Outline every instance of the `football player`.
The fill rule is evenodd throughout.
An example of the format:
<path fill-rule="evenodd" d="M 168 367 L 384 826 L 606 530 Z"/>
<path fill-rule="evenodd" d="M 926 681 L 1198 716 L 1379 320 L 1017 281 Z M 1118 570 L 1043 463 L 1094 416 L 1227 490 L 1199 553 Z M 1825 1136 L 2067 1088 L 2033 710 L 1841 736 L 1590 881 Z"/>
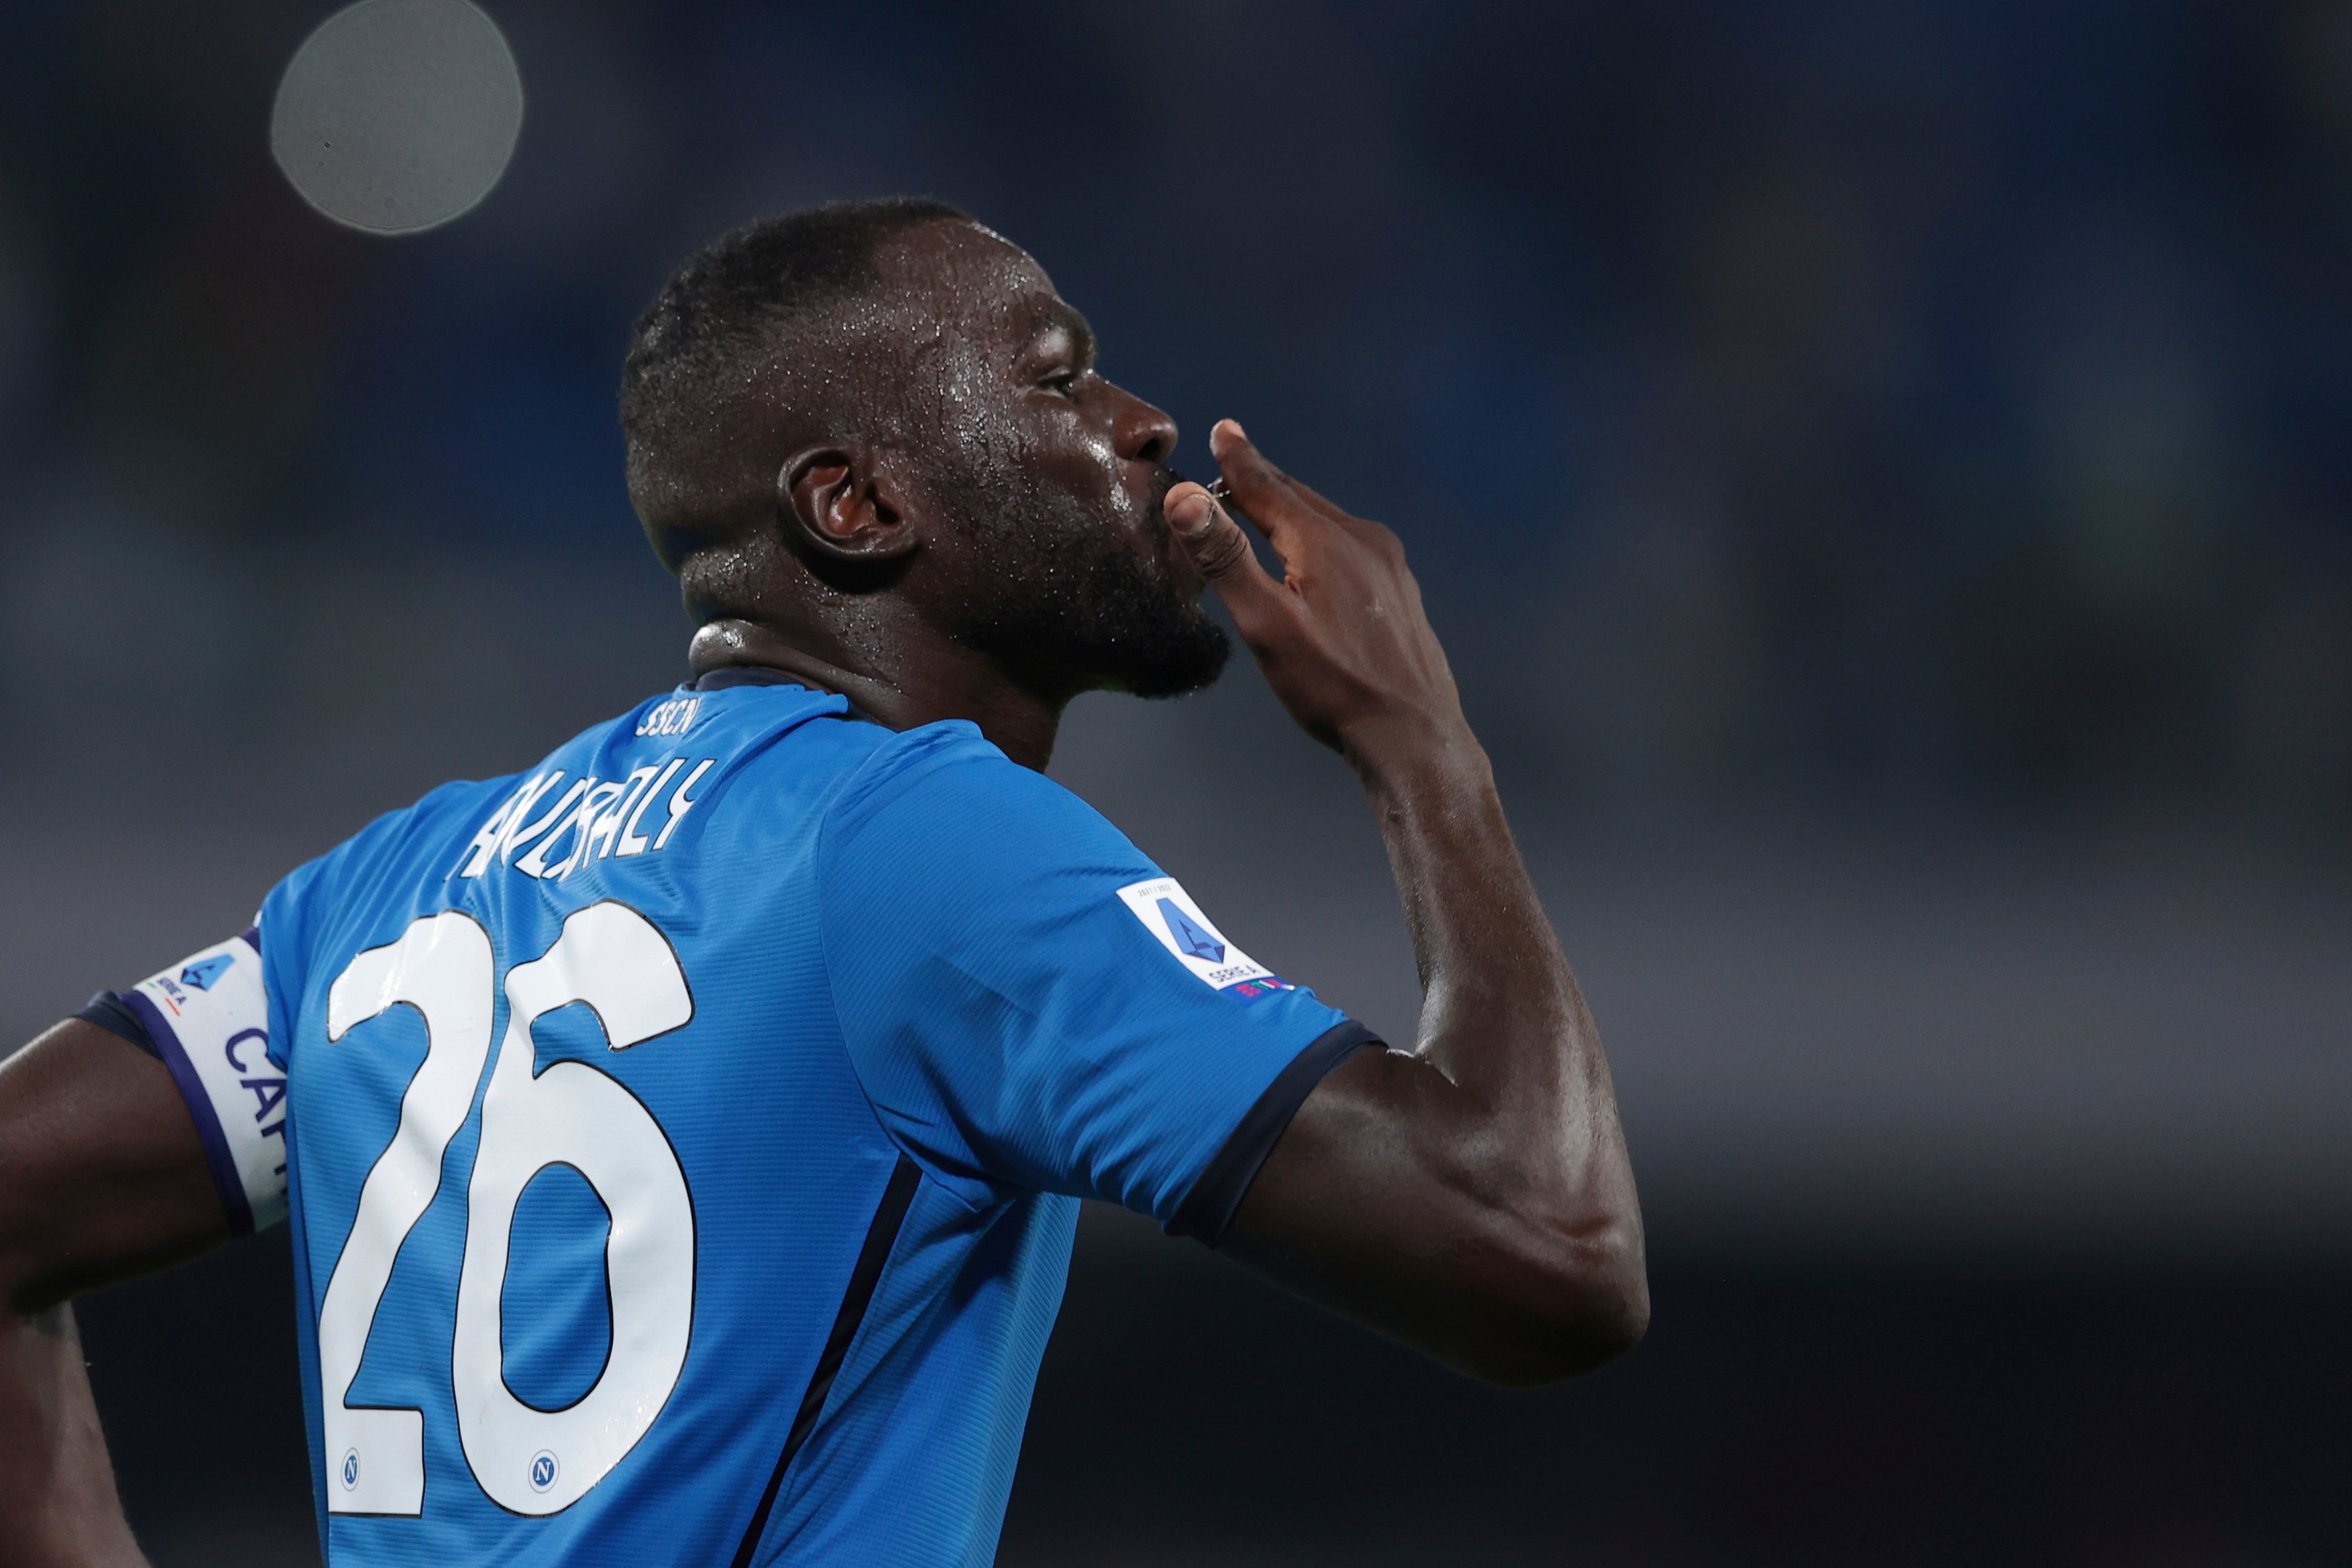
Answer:
<path fill-rule="evenodd" d="M 133 1563 L 66 1302 L 289 1220 L 314 1487 L 327 1560 L 344 1564 L 983 1564 L 992 1557 L 1082 1197 L 1124 1205 L 1480 1379 L 1528 1385 L 1580 1374 L 1627 1349 L 1648 1315 L 1640 1219 L 1601 1044 L 1526 873 L 1397 538 L 1278 471 L 1232 421 L 1212 432 L 1219 490 L 1179 480 L 1170 418 L 1100 374 L 1091 329 L 1029 256 L 951 207 L 903 198 L 787 214 L 721 237 L 682 265 L 638 323 L 621 395 L 631 498 L 696 621 L 688 678 L 506 779 L 445 785 L 279 882 L 249 928 L 88 1006 L 0 1069 L 0 1562 Z M 1089 688 L 1173 695 L 1213 681 L 1229 650 L 1201 601 L 1213 588 L 1288 713 L 1360 776 L 1391 858 L 1425 996 L 1416 1039 L 1386 1042 L 1243 951 L 1179 883 L 1044 772 L 1065 705 Z M 1282 571 L 1264 569 L 1234 511 L 1265 534 Z"/>

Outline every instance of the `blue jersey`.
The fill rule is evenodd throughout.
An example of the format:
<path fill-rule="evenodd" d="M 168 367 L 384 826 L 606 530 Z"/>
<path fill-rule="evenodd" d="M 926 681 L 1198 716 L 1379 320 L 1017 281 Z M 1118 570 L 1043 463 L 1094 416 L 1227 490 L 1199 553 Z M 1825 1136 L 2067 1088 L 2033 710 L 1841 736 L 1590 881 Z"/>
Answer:
<path fill-rule="evenodd" d="M 290 1211 L 311 1458 L 330 1564 L 979 1563 L 992 1560 L 1036 1368 L 1058 1306 L 1080 1197 L 1117 1202 L 1214 1241 L 1297 1104 L 1367 1033 L 1238 950 L 1183 891 L 1088 807 L 955 721 L 893 733 L 832 696 L 734 671 L 588 731 L 516 779 L 446 786 L 291 874 L 269 894 L 254 932 L 201 953 L 129 994 L 194 1111 L 232 1218 L 243 1227 Z"/>

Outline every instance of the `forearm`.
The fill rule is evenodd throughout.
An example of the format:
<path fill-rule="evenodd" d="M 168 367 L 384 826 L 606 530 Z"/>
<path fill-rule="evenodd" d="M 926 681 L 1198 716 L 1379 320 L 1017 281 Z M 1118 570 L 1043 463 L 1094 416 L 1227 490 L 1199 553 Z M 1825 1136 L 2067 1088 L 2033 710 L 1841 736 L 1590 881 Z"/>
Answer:
<path fill-rule="evenodd" d="M 133 1568 L 145 1563 L 122 1517 L 70 1306 L 59 1304 L 31 1315 L 10 1312 L 0 1318 L 0 1568 Z"/>
<path fill-rule="evenodd" d="M 1372 743 L 1351 743 L 1347 755 L 1361 780 L 1383 838 L 1418 965 L 1424 998 L 1416 1049 L 1467 1091 L 1497 1102 L 1519 1086 L 1555 1090 L 1562 1065 L 1594 1051 L 1591 1026 L 1568 964 L 1543 914 L 1504 813 L 1486 755 L 1465 724 L 1425 721 L 1392 727 Z"/>
<path fill-rule="evenodd" d="M 1420 970 L 1424 999 L 1414 1051 L 1452 1085 L 1420 1125 L 1425 1157 L 1445 1167 L 1449 1186 L 1594 1253 L 1593 1267 L 1639 1283 L 1641 1245 L 1639 1213 L 1605 1055 L 1580 988 L 1542 907 L 1507 821 L 1486 753 L 1464 723 L 1454 719 L 1417 722 L 1349 743 L 1347 755 L 1362 779 L 1387 847 Z"/>
<path fill-rule="evenodd" d="M 1347 746 L 1381 821 L 1420 966 L 1425 1001 L 1412 1051 L 1366 1052 L 1334 1071 L 1298 1112 L 1247 1196 L 1225 1246 L 1252 1267 L 1482 1378 L 1510 1384 L 1544 1384 L 1602 1364 L 1641 1336 L 1648 1312 L 1640 1218 L 1606 1065 L 1593 1025 L 1513 842 L 1485 755 L 1466 728 L 1421 726 L 1378 744 Z"/>
<path fill-rule="evenodd" d="M 122 1516 L 68 1301 L 85 1291 L 164 1267 L 220 1244 L 228 1235 L 194 1126 L 163 1064 L 103 1030 L 76 1019 L 59 1026 L 0 1065 L 0 1568 L 107 1568 L 142 1562 Z"/>
<path fill-rule="evenodd" d="M 1418 961 L 1424 1005 L 1412 1051 L 1364 1051 L 1330 1071 L 1299 1107 L 1245 1196 L 1224 1245 L 1263 1271 L 1480 1376 L 1505 1383 L 1547 1382 L 1599 1365 L 1637 1340 L 1648 1321 L 1640 1218 L 1605 1060 L 1591 1018 L 1514 843 L 1486 756 L 1464 719 L 1454 683 L 1396 538 L 1278 473 L 1227 422 L 1211 438 L 1233 492 L 1283 559 L 1283 579 L 1265 573 L 1235 522 L 1197 485 L 1171 488 L 1166 510 L 1192 559 L 1223 598 L 1277 696 L 1307 733 L 1341 751 L 1363 781 L 1387 845 Z"/>

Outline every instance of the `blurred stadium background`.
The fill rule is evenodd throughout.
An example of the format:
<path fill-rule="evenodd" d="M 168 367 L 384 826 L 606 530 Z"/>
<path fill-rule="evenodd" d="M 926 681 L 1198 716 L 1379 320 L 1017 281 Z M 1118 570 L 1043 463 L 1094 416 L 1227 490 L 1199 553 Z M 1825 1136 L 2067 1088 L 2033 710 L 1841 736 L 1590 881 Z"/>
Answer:
<path fill-rule="evenodd" d="M 1107 371 L 1177 413 L 1197 474 L 1210 422 L 1233 413 L 1287 466 L 1403 533 L 1614 1061 L 1652 1225 L 1657 1327 L 1635 1357 L 1591 1382 L 1531 1397 L 1475 1390 L 1118 1215 L 1090 1215 L 1006 1528 L 1006 1564 L 2096 1564 L 2248 1568 L 2352 1562 L 2352 5 L 2308 0 L 1655 0 L 1649 4 L 868 4 L 485 0 L 520 62 L 527 109 L 512 167 L 478 211 L 418 238 L 339 229 L 302 204 L 268 154 L 277 79 L 327 4 L 17 0 L 0 10 L 0 711 L 28 753 L 0 782 L 9 885 L 0 1019 L 16 1038 L 237 925 L 284 870 L 446 777 L 497 774 L 678 675 L 687 626 L 625 503 L 611 402 L 628 322 L 686 248 L 745 216 L 830 196 L 920 190 L 962 204 L 1035 252 L 1105 333 Z M 1348 779 L 1240 668 L 1214 693 L 1174 704 L 1082 701 L 1055 764 L 1262 956 L 1384 1029 L 1411 1030 L 1412 970 L 1378 844 Z M 313 1563 L 283 1232 L 82 1308 L 130 1508 L 161 1568 Z"/>

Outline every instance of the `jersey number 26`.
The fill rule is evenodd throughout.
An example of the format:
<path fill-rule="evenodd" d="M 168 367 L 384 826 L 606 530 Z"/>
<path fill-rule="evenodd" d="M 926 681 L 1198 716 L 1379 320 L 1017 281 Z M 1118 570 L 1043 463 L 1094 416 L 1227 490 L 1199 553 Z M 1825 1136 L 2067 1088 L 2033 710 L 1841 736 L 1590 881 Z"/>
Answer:
<path fill-rule="evenodd" d="M 456 1310 L 452 1375 L 459 1439 L 474 1480 L 495 1503 L 520 1515 L 551 1515 L 575 1503 L 635 1445 L 662 1410 L 683 1369 L 692 1322 L 695 1221 L 684 1173 L 659 1123 L 617 1079 L 581 1061 L 560 1060 L 534 1075 L 533 1021 L 558 1008 L 586 1002 L 616 1052 L 684 1026 L 695 1010 L 685 975 L 666 937 L 640 913 L 609 900 L 573 913 L 547 953 L 507 971 L 508 1023 L 484 1099 L 478 1148 L 467 1195 L 467 1228 Z M 496 967 L 490 936 L 472 916 L 453 910 L 415 921 L 394 943 L 360 952 L 332 984 L 327 1007 L 329 1040 L 404 1002 L 424 1018 L 427 1054 L 404 1092 L 393 1141 L 365 1175 L 354 1218 L 320 1309 L 317 1333 L 330 1513 L 419 1516 L 425 1495 L 423 1411 L 345 1404 L 401 1245 L 436 1196 L 445 1150 L 467 1117 L 490 1048 Z M 590 1182 L 609 1214 L 610 1354 L 596 1384 L 568 1408 L 543 1411 L 516 1398 L 503 1378 L 499 1311 L 514 1212 L 524 1189 L 542 1168 L 567 1164 Z"/>

